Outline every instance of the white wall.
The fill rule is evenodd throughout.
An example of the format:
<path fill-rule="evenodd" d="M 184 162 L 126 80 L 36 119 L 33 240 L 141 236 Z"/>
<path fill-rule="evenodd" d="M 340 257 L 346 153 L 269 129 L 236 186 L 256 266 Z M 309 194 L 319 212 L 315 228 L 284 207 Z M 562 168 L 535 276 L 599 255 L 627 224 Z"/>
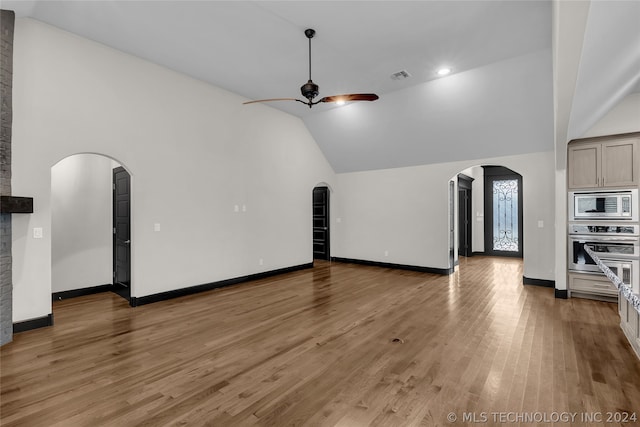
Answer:
<path fill-rule="evenodd" d="M 627 96 L 613 108 L 583 135 L 582 134 L 581 138 L 600 136 L 620 134 L 640 131 L 640 92 L 634 93 Z"/>
<path fill-rule="evenodd" d="M 242 106 L 242 97 L 33 20 L 16 20 L 14 53 L 13 194 L 34 197 L 34 215 L 16 216 L 13 222 L 14 322 L 44 316 L 51 312 L 51 166 L 69 155 L 86 152 L 101 153 L 118 160 L 131 174 L 132 196 L 132 295 L 136 297 L 311 262 L 312 254 L 311 191 L 318 182 L 334 183 L 334 173 L 300 119 L 262 105 Z M 33 227 L 44 227 L 44 239 L 33 239 Z M 234 212 L 234 205 L 246 206 L 246 211 Z M 161 223 L 161 232 L 154 232 L 154 223 Z"/>
<path fill-rule="evenodd" d="M 57 292 L 84 288 L 112 283 L 112 160 L 106 157 L 93 154 L 79 154 L 61 160 L 51 168 L 51 202 L 52 224 L 51 234 L 52 248 L 52 271 L 51 292 Z"/>
<path fill-rule="evenodd" d="M 460 171 L 477 164 L 501 164 L 523 175 L 524 199 L 524 258 L 527 278 L 554 279 L 553 222 L 553 152 L 335 175 L 301 120 L 263 105 L 241 106 L 244 98 L 30 19 L 17 19 L 14 57 L 13 194 L 34 197 L 34 215 L 16 217 L 13 223 L 14 283 L 14 322 L 46 315 L 51 312 L 52 270 L 51 167 L 60 160 L 77 153 L 101 153 L 118 160 L 132 174 L 132 293 L 135 297 L 312 262 L 311 191 L 321 181 L 332 186 L 332 256 L 448 269 L 448 181 Z M 33 239 L 33 227 L 44 227 L 44 239 Z M 545 229 L 536 228 L 537 220 L 544 220 Z M 161 232 L 154 232 L 154 223 L 161 224 Z"/>
<path fill-rule="evenodd" d="M 530 278 L 554 280 L 555 269 L 554 256 L 554 178 L 554 152 L 545 152 L 522 155 L 403 168 L 341 174 L 337 175 L 337 204 L 335 216 L 342 220 L 333 224 L 335 235 L 332 248 L 333 256 L 436 268 L 448 268 L 448 183 L 452 176 L 469 167 L 478 164 L 500 164 L 523 175 L 524 275 Z M 538 220 L 543 220 L 544 228 L 538 228 Z"/>

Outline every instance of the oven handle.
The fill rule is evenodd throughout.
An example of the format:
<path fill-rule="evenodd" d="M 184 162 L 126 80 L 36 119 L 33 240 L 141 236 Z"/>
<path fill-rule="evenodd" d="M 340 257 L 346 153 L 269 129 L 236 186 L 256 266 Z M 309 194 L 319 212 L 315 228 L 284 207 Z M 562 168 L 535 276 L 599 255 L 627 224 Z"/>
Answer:
<path fill-rule="evenodd" d="M 628 263 L 639 260 L 640 258 L 637 254 L 628 255 L 626 254 L 610 253 L 604 252 L 602 253 L 598 253 L 598 256 L 603 262 L 606 261 L 622 263 Z M 593 244 L 585 244 L 584 246 L 590 250 L 596 252 Z"/>
<path fill-rule="evenodd" d="M 615 236 L 607 237 L 603 236 L 585 235 L 569 235 L 569 238 L 573 240 L 587 240 L 593 242 L 622 242 L 627 243 L 640 242 L 640 239 L 636 236 L 637 237 L 625 236 Z"/>

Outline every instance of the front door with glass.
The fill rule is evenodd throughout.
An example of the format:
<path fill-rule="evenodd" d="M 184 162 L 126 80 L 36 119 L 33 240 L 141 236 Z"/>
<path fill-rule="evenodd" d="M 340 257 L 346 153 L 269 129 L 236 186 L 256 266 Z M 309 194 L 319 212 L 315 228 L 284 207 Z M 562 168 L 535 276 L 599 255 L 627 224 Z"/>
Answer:
<path fill-rule="evenodd" d="M 522 231 L 522 176 L 507 168 L 496 166 L 484 166 L 485 184 L 485 254 L 499 256 L 509 256 L 522 257 L 522 242 L 523 238 Z"/>

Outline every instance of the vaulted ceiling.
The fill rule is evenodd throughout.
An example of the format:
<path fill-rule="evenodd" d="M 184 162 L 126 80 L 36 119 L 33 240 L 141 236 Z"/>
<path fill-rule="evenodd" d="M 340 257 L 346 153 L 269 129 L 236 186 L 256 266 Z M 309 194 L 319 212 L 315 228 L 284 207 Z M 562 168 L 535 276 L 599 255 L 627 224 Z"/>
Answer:
<path fill-rule="evenodd" d="M 279 97 L 300 97 L 299 87 L 308 80 L 308 42 L 302 31 L 312 27 L 318 32 L 313 41 L 312 79 L 320 86 L 320 96 L 359 92 L 374 92 L 381 96 L 377 102 L 352 103 L 341 107 L 324 103 L 311 109 L 297 102 L 277 102 L 249 105 L 243 108 L 276 108 L 302 118 L 336 172 L 376 169 L 553 150 L 553 125 L 552 14 L 550 1 L 475 1 L 194 1 L 3 1 L 2 8 L 15 10 L 18 17 L 30 17 L 232 91 L 250 100 Z M 585 35 L 584 67 L 580 69 L 574 102 L 576 113 L 570 125 L 574 132 L 583 132 L 623 96 L 640 88 L 640 20 L 640 2 L 594 2 Z M 616 62 L 614 68 L 624 68 L 611 76 L 600 61 L 603 55 Z M 390 75 L 403 69 L 412 76 L 403 80 L 392 80 Z M 446 65 L 454 70 L 447 77 L 437 77 L 436 70 Z"/>

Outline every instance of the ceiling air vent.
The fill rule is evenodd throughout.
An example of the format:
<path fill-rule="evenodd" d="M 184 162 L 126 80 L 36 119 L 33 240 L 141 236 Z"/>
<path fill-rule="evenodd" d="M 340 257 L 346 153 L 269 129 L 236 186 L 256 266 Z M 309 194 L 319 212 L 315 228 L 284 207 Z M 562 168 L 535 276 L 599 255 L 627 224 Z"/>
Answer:
<path fill-rule="evenodd" d="M 390 77 L 393 80 L 402 80 L 407 78 L 411 76 L 406 70 L 402 70 L 392 74 Z"/>

